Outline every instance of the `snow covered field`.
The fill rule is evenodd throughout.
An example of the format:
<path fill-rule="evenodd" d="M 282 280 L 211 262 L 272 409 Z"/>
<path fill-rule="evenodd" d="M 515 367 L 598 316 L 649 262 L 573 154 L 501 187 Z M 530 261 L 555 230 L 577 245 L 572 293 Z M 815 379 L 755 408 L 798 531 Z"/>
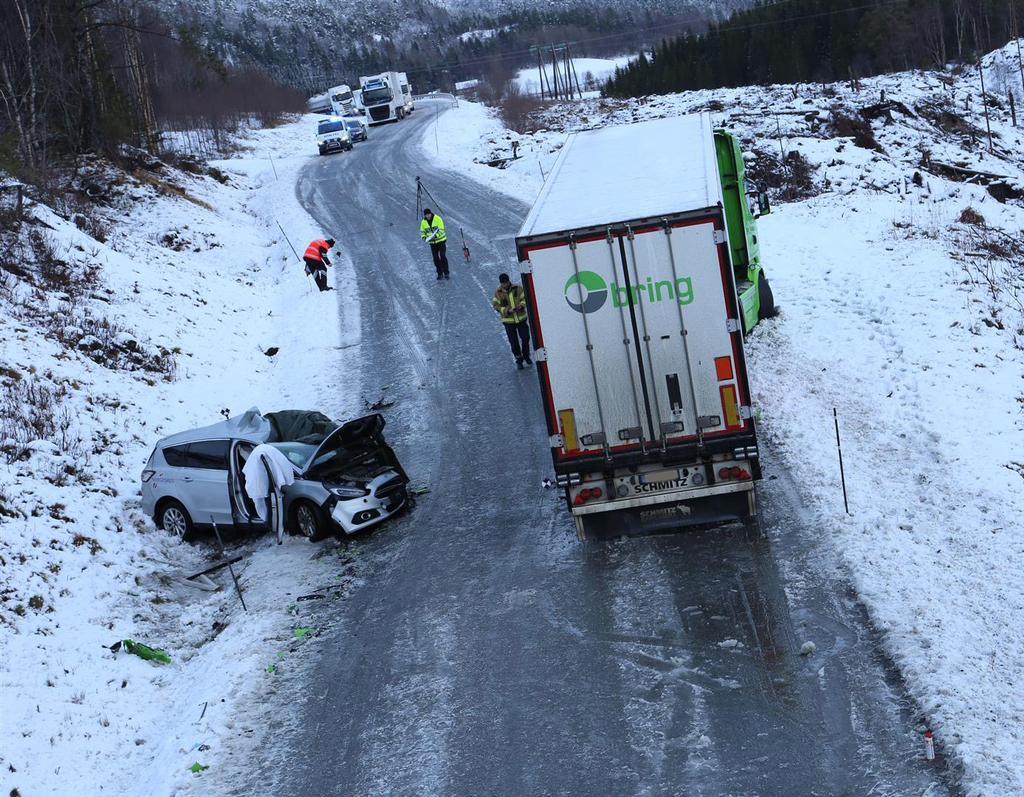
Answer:
<path fill-rule="evenodd" d="M 4 740 L 0 754 L 0 794 L 165 794 L 176 793 L 194 763 L 216 767 L 221 736 L 237 732 L 235 705 L 266 688 L 269 664 L 284 669 L 303 642 L 292 630 L 303 623 L 293 596 L 344 579 L 339 547 L 288 538 L 280 548 L 267 537 L 232 541 L 249 612 L 243 613 L 226 570 L 210 576 L 220 589 L 211 593 L 181 584 L 176 577 L 200 571 L 213 562 L 212 545 L 189 546 L 154 528 L 138 507 L 138 477 L 157 438 L 220 419 L 221 410 L 316 408 L 339 417 L 358 409 L 359 383 L 340 395 L 333 376 L 345 363 L 341 349 L 359 340 L 358 305 L 346 303 L 340 318 L 335 294 L 316 294 L 276 224 L 280 222 L 296 248 L 324 234 L 301 209 L 294 195 L 297 170 L 315 154 L 309 117 L 276 128 L 248 133 L 237 155 L 215 164 L 227 182 L 163 166 L 129 176 L 98 166 L 89 177 L 107 193 L 98 213 L 107 232 L 103 243 L 42 205 L 31 206 L 32 227 L 76 275 L 95 270 L 85 290 L 37 292 L 5 272 L 0 297 L 0 371 L 5 405 L 0 478 L 0 705 Z M 173 663 L 162 666 L 106 647 L 127 637 L 169 651 Z M 346 280 L 352 266 L 342 260 L 329 276 L 333 285 Z M 16 415 L 35 419 L 28 430 L 8 423 Z"/>
<path fill-rule="evenodd" d="M 621 67 L 636 59 L 637 55 L 625 55 L 612 58 L 597 58 L 587 57 L 570 59 L 580 86 L 586 92 L 596 90 Z M 542 86 L 539 67 L 531 67 L 518 71 L 514 81 L 524 94 L 540 95 Z M 553 76 L 552 65 L 549 63 L 545 65 L 547 86 L 544 90 L 549 90 Z M 559 64 L 561 76 L 564 64 Z"/>
<path fill-rule="evenodd" d="M 422 150 L 450 168 L 531 203 L 570 131 L 703 110 L 738 135 L 756 156 L 755 173 L 786 187 L 806 165 L 808 180 L 797 201 L 779 202 L 760 225 L 763 260 L 782 314 L 758 328 L 747 343 L 760 428 L 803 488 L 803 499 L 837 553 L 945 751 L 962 767 L 967 794 L 995 797 L 1024 793 L 1024 630 L 1024 522 L 1024 174 L 1024 128 L 1011 125 L 1008 92 L 1024 107 L 1014 44 L 984 59 L 994 151 L 989 152 L 978 74 L 907 73 L 864 80 L 857 90 L 845 84 L 784 86 L 695 92 L 625 101 L 593 100 L 553 107 L 536 115 L 538 131 L 528 136 L 507 131 L 484 107 L 464 102 L 423 133 Z M 832 409 L 838 411 L 851 515 L 843 511 Z M 510 155 L 514 140 L 522 157 L 500 170 L 481 162 Z M 994 196 L 1017 193 L 1004 204 Z"/>

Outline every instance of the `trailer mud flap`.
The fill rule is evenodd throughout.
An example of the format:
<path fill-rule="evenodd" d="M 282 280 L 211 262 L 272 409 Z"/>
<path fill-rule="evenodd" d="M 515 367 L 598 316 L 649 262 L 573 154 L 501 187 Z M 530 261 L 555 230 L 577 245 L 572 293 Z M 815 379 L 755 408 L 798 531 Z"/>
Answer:
<path fill-rule="evenodd" d="M 731 522 L 745 522 L 756 514 L 753 491 L 740 492 L 709 496 L 671 503 L 659 504 L 576 516 L 577 530 L 582 539 L 606 539 L 618 537 L 677 532 L 685 528 L 715 526 Z"/>

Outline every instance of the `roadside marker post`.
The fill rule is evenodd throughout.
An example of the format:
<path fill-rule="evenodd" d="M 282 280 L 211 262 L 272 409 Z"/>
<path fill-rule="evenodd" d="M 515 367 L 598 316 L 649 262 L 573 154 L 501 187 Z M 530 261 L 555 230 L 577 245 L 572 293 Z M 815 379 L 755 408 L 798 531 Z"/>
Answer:
<path fill-rule="evenodd" d="M 837 411 L 834 407 L 833 412 L 839 462 L 841 479 L 845 510 L 847 515 L 851 514 L 849 508 L 847 490 L 845 482 L 845 476 L 842 455 L 838 422 Z"/>

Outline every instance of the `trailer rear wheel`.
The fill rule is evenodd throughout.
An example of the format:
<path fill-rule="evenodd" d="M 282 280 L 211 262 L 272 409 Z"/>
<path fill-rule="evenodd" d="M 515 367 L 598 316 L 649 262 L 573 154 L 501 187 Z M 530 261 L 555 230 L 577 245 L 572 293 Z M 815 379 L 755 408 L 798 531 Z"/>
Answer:
<path fill-rule="evenodd" d="M 758 314 L 759 320 L 776 317 L 777 312 L 772 291 L 769 283 L 762 270 L 759 274 L 758 284 L 759 309 Z"/>

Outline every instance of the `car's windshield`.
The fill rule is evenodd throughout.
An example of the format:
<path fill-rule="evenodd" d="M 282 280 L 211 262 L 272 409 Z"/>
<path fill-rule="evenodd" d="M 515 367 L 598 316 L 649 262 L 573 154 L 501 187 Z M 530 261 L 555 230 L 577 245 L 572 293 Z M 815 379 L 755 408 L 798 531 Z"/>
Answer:
<path fill-rule="evenodd" d="M 344 123 L 339 121 L 325 121 L 320 122 L 318 126 L 318 134 L 322 134 L 341 131 L 344 127 Z"/>
<path fill-rule="evenodd" d="M 287 458 L 291 462 L 301 470 L 305 469 L 306 465 L 319 446 L 304 443 L 292 442 L 276 442 L 270 444 L 282 452 Z"/>
<path fill-rule="evenodd" d="M 361 123 L 357 120 L 354 119 L 346 121 L 346 125 L 350 130 L 354 130 L 358 131 L 361 127 Z"/>
<path fill-rule="evenodd" d="M 364 104 L 373 104 L 391 101 L 391 92 L 386 86 L 380 88 L 363 90 L 363 100 Z"/>

